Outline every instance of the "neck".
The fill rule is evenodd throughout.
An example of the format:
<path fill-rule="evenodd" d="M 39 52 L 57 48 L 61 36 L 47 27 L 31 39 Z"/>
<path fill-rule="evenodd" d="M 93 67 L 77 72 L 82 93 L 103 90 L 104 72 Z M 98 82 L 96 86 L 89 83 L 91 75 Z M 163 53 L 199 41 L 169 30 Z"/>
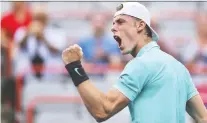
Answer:
<path fill-rule="evenodd" d="M 13 13 L 15 14 L 24 13 L 25 12 L 25 8 L 19 8 L 17 9 L 13 9 Z"/>
<path fill-rule="evenodd" d="M 100 39 L 104 34 L 101 32 L 96 32 L 94 36 L 95 36 L 96 39 Z"/>
<path fill-rule="evenodd" d="M 19 23 L 23 23 L 25 19 L 26 15 L 25 17 L 25 13 L 24 9 L 18 9 L 18 10 L 13 12 L 16 22 L 17 20 Z"/>
<path fill-rule="evenodd" d="M 146 45 L 152 41 L 152 38 L 149 37 L 144 35 L 143 37 L 142 35 L 142 39 L 141 37 L 137 42 L 137 44 L 132 51 L 131 54 L 133 57 L 137 57 L 136 56 L 141 49 Z"/>

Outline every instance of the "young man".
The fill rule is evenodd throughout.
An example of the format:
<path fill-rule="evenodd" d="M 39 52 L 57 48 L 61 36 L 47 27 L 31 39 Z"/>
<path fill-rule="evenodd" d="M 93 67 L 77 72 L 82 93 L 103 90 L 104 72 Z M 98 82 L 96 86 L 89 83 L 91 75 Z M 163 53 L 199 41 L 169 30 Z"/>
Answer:
<path fill-rule="evenodd" d="M 82 66 L 80 61 L 83 55 L 82 50 L 78 45 L 71 46 L 62 52 L 62 58 L 71 77 L 80 94 L 81 97 L 91 115 L 99 122 L 105 121 L 120 111 L 128 105 L 132 120 L 132 123 L 185 123 L 185 113 L 186 109 L 191 116 L 199 123 L 207 122 L 207 112 L 199 95 L 186 68 L 174 58 L 159 49 L 159 47 L 156 42 L 158 37 L 154 30 L 150 26 L 150 13 L 144 6 L 136 2 L 128 2 L 120 5 L 117 9 L 117 11 L 114 16 L 112 31 L 114 33 L 114 37 L 117 41 L 122 54 L 131 54 L 134 58 L 126 66 L 120 76 L 119 80 L 112 90 L 105 94 L 101 92 L 91 83 Z"/>

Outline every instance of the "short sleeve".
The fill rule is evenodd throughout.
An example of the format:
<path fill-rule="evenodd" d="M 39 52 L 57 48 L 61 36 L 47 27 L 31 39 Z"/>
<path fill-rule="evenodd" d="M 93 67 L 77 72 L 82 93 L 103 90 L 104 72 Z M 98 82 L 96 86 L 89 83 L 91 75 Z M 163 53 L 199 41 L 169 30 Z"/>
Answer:
<path fill-rule="evenodd" d="M 133 60 L 128 63 L 124 69 L 118 81 L 114 86 L 117 89 L 122 93 L 129 99 L 132 101 L 135 99 L 142 90 L 145 85 L 147 84 L 150 72 L 145 65 L 141 61 L 137 60 Z"/>
<path fill-rule="evenodd" d="M 1 20 L 1 30 L 3 28 L 7 28 L 7 16 L 3 16 Z"/>
<path fill-rule="evenodd" d="M 193 82 L 189 72 L 187 70 L 187 100 L 191 99 L 192 97 L 198 94 L 198 92 Z"/>

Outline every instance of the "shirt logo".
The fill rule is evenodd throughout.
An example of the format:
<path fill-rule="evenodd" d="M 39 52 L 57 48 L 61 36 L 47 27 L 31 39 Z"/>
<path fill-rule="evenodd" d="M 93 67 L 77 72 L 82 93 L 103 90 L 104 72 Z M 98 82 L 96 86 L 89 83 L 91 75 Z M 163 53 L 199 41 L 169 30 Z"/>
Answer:
<path fill-rule="evenodd" d="M 79 73 L 78 69 L 80 68 L 74 68 L 75 71 L 78 75 L 83 76 Z"/>

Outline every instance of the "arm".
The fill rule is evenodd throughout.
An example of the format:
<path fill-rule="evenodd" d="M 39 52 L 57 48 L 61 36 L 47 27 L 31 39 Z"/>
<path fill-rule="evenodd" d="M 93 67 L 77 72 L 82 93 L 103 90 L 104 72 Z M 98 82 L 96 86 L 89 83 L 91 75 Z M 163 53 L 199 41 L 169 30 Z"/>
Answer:
<path fill-rule="evenodd" d="M 6 48 L 8 48 L 8 37 L 6 35 L 6 30 L 2 28 L 1 31 L 1 47 Z"/>
<path fill-rule="evenodd" d="M 189 115 L 198 123 L 207 123 L 207 111 L 200 96 L 201 95 L 197 95 L 188 100 L 187 104 L 186 105 L 186 109 Z"/>
<path fill-rule="evenodd" d="M 126 66 L 121 75 L 117 83 L 114 87 L 115 89 L 110 91 L 106 94 L 105 94 L 101 92 L 96 88 L 90 82 L 89 78 L 82 67 L 80 59 L 82 58 L 83 54 L 82 50 L 78 45 L 74 45 L 65 49 L 62 54 L 62 58 L 66 68 L 73 81 L 74 85 L 77 87 L 81 97 L 91 115 L 99 122 L 104 121 L 108 119 L 118 112 L 122 110 L 124 108 L 132 101 L 136 98 L 141 91 L 144 86 L 145 85 L 146 85 L 149 79 L 148 78 L 150 72 L 145 70 L 147 69 L 145 65 L 139 60 L 133 60 L 127 65 Z M 133 67 L 136 65 L 136 68 Z M 139 73 L 141 74 L 136 74 Z"/>
<path fill-rule="evenodd" d="M 186 110 L 191 117 L 198 123 L 207 123 L 207 111 L 199 94 L 195 86 L 188 70 L 186 68 L 186 72 L 187 78 L 188 78 L 186 82 L 187 90 L 187 97 Z"/>
<path fill-rule="evenodd" d="M 8 20 L 6 16 L 2 16 L 1 23 L 1 47 L 4 48 L 8 48 L 8 44 L 9 46 L 8 42 L 9 38 L 7 34 L 7 29 L 6 31 L 7 27 L 8 24 L 7 21 Z"/>
<path fill-rule="evenodd" d="M 113 116 L 113 115 L 117 113 L 126 107 L 130 101 L 127 97 L 125 97 L 122 93 L 115 89 L 111 90 L 106 94 L 105 94 L 100 91 L 95 87 L 93 85 L 90 81 L 91 80 L 88 80 L 82 83 L 78 86 L 78 90 L 82 99 L 85 104 L 86 107 L 91 114 L 96 120 L 97 122 L 101 122 L 106 120 Z"/>
<path fill-rule="evenodd" d="M 90 81 L 90 80 L 86 74 L 81 64 L 80 59 L 82 58 L 83 54 L 80 47 L 76 45 L 74 45 L 64 50 L 62 54 L 62 59 L 66 66 L 65 66 L 71 77 L 75 86 L 76 86 L 85 105 L 88 110 L 95 119 L 99 122 L 104 121 L 108 119 L 118 112 L 120 111 L 127 106 L 130 101 L 129 98 L 121 93 L 122 92 L 115 89 L 111 90 L 106 94 L 105 94 L 100 91 L 95 87 L 93 85 Z"/>

